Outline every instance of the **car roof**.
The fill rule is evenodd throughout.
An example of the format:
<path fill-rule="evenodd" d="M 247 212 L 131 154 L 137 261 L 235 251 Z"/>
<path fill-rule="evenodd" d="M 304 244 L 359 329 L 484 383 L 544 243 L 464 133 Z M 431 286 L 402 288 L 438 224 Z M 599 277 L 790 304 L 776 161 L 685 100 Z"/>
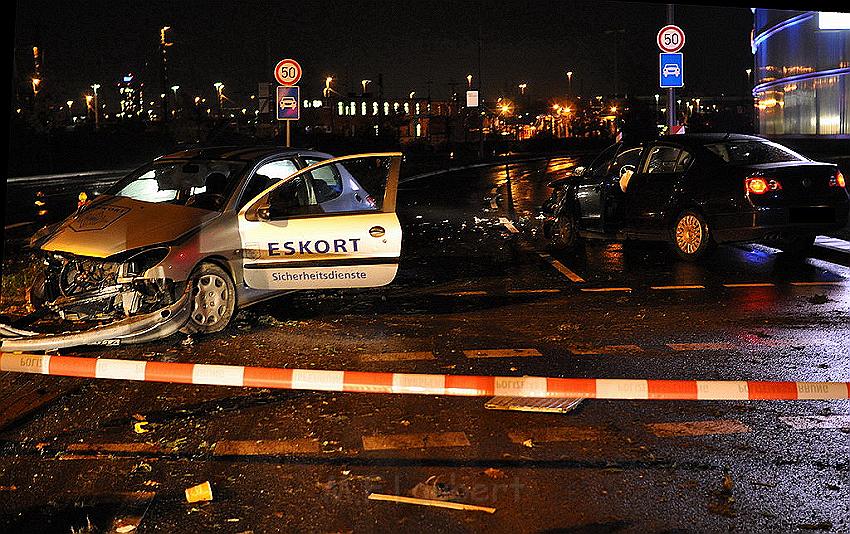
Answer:
<path fill-rule="evenodd" d="M 267 146 L 222 146 L 218 147 L 202 147 L 187 149 L 161 156 L 158 160 L 181 159 L 208 159 L 238 161 L 248 162 L 263 159 L 272 156 L 289 156 L 304 155 L 325 158 L 332 157 L 327 154 L 311 150 L 295 149 L 283 147 Z"/>
<path fill-rule="evenodd" d="M 756 136 L 743 134 L 723 133 L 696 133 L 692 134 L 679 134 L 659 136 L 658 141 L 668 142 L 692 147 L 728 141 L 767 141 L 766 139 Z"/>

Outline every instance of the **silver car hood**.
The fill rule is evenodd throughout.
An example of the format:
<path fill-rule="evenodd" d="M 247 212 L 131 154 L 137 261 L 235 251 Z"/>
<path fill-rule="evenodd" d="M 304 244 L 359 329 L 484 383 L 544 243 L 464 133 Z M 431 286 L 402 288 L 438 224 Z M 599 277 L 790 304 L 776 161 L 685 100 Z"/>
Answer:
<path fill-rule="evenodd" d="M 76 213 L 61 223 L 43 242 L 40 248 L 45 251 L 70 253 L 81 256 L 105 258 L 124 251 L 173 241 L 218 216 L 220 212 L 164 203 L 150 203 L 123 197 L 101 197 L 90 206 Z"/>

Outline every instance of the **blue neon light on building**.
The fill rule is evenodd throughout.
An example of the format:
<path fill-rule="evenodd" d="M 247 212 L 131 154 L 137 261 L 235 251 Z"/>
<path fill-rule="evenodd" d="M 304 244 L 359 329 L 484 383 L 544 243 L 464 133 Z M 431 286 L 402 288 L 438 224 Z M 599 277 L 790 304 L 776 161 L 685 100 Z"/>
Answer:
<path fill-rule="evenodd" d="M 850 101 L 850 24 L 846 28 L 830 19 L 829 25 L 820 24 L 821 13 L 813 12 L 754 9 L 753 51 L 754 55 L 753 90 L 760 133 L 770 135 L 850 136 L 850 114 L 847 108 Z M 821 26 L 838 28 L 825 30 Z"/>

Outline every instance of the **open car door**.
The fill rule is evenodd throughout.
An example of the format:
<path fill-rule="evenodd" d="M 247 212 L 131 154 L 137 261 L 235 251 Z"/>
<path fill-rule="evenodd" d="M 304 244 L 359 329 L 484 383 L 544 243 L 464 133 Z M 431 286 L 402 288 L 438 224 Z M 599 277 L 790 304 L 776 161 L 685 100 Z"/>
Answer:
<path fill-rule="evenodd" d="M 250 287 L 258 289 L 308 289 L 382 286 L 390 283 L 396 277 L 401 248 L 402 232 L 395 210 L 401 153 L 374 153 L 346 156 L 322 161 L 309 166 L 270 187 L 248 202 L 238 215 L 240 237 L 242 242 L 244 282 Z"/>

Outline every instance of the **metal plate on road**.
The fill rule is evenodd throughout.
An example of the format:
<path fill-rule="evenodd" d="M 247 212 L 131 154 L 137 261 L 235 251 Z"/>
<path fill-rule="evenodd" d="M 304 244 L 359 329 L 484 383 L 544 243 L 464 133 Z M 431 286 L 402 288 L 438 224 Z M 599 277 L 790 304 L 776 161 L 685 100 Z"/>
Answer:
<path fill-rule="evenodd" d="M 566 413 L 576 409 L 585 398 L 567 399 L 539 398 L 525 398 L 498 396 L 491 399 L 485 403 L 485 408 L 493 410 L 507 410 L 531 412 Z"/>

